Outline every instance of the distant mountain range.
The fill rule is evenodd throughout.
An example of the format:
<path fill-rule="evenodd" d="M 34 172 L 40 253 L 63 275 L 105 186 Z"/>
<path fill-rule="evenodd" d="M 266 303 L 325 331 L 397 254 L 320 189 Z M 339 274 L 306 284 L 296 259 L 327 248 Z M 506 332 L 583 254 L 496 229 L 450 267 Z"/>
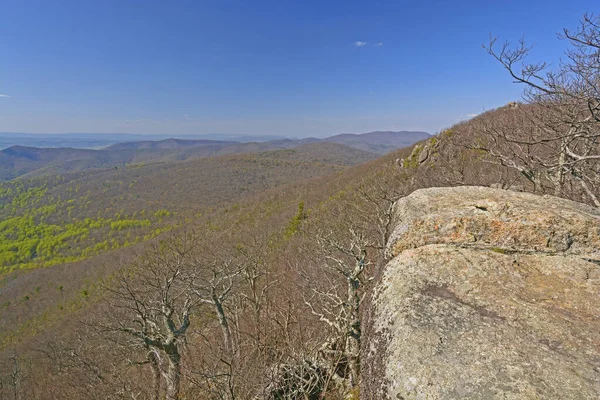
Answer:
<path fill-rule="evenodd" d="M 353 140 L 351 138 L 373 136 L 369 140 L 383 137 L 386 144 L 392 144 L 399 137 L 395 134 L 401 134 L 407 138 L 413 135 L 422 135 L 426 132 L 391 132 L 373 132 L 361 135 L 351 134 L 342 134 L 323 139 L 310 138 L 304 139 L 287 139 L 283 136 L 263 135 L 204 134 L 171 135 L 167 134 L 144 134 L 80 133 L 54 134 L 42 134 L 22 133 L 0 132 L 0 150 L 6 148 L 17 145 L 35 147 L 68 147 L 84 149 L 101 149 L 117 143 L 132 142 L 155 142 L 170 139 L 178 139 L 188 141 L 208 141 L 245 143 L 254 142 L 269 142 L 281 140 L 298 140 L 304 142 L 327 141 L 345 144 L 342 140 Z"/>
<path fill-rule="evenodd" d="M 175 137 L 186 140 L 207 140 L 241 142 L 261 142 L 273 140 L 283 139 L 283 136 L 254 135 L 199 134 L 178 135 L 160 134 L 120 134 L 88 133 L 44 134 L 0 132 L 0 149 L 6 148 L 16 145 L 38 147 L 69 147 L 85 149 L 100 149 L 116 143 L 126 142 L 149 141 L 156 141 L 168 139 Z"/>
<path fill-rule="evenodd" d="M 253 153 L 272 150 L 289 149 L 310 144 L 335 144 L 371 154 L 373 158 L 399 148 L 403 148 L 430 137 L 426 132 L 403 131 L 403 132 L 378 131 L 362 134 L 341 134 L 322 139 L 315 138 L 295 139 L 276 138 L 271 140 L 242 142 L 230 140 L 186 139 L 176 139 L 125 141 L 112 144 L 100 149 L 88 149 L 68 147 L 39 147 L 16 145 L 0 150 L 0 181 L 13 179 L 18 177 L 79 172 L 91 169 L 119 168 L 130 164 L 168 162 L 230 154 Z M 95 140 L 96 136 L 90 135 L 86 140 Z M 112 135 L 106 139 L 113 139 Z"/>

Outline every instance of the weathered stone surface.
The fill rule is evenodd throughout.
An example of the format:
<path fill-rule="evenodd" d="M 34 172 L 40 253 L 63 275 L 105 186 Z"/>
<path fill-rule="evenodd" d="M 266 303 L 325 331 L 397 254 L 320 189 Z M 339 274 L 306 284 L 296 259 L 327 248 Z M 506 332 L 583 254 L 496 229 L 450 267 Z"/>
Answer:
<path fill-rule="evenodd" d="M 395 256 L 405 249 L 419 247 L 426 244 L 443 243 L 483 246 L 511 251 L 522 251 L 551 253 L 564 252 L 571 254 L 587 254 L 595 259 L 600 259 L 600 214 L 597 209 L 567 200 L 548 196 L 541 197 L 534 194 L 494 189 L 486 187 L 455 187 L 453 188 L 434 188 L 418 190 L 396 203 L 394 227 L 388 246 L 391 255 Z"/>
<path fill-rule="evenodd" d="M 363 351 L 361 399 L 599 399 L 600 392 L 600 213 L 595 209 L 565 200 L 490 188 L 462 187 L 418 190 L 397 203 L 394 233 L 387 248 L 394 257 L 385 269 L 366 313 L 365 341 Z"/>

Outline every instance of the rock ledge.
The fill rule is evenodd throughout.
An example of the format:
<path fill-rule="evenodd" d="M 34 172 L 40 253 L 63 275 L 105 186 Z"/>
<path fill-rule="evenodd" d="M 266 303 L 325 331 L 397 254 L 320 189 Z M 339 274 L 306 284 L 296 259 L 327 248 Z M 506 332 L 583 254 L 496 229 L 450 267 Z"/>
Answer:
<path fill-rule="evenodd" d="M 395 207 L 394 231 L 388 244 L 388 252 L 393 258 L 385 268 L 365 315 L 365 340 L 362 357 L 361 399 L 600 399 L 600 212 L 594 208 L 558 198 L 481 187 L 423 188 L 399 201 Z"/>

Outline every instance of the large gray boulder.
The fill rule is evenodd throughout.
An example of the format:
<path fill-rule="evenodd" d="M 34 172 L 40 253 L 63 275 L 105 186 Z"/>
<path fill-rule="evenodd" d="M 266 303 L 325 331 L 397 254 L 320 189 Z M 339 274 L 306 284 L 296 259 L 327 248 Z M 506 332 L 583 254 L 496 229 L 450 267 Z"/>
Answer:
<path fill-rule="evenodd" d="M 419 189 L 396 204 L 394 230 L 388 245 L 388 251 L 392 259 L 385 268 L 365 312 L 365 338 L 362 351 L 361 399 L 600 399 L 600 211 L 587 206 L 558 198 L 480 187 Z"/>

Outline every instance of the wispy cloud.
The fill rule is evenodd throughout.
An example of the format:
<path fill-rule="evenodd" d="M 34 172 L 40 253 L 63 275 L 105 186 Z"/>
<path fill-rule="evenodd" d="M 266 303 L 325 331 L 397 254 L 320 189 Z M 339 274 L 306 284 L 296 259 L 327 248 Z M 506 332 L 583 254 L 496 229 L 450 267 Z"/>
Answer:
<path fill-rule="evenodd" d="M 358 47 L 363 47 L 367 45 L 367 42 L 361 41 L 358 41 L 354 42 L 355 46 Z"/>
<path fill-rule="evenodd" d="M 465 114 L 458 117 L 455 120 L 456 123 L 464 121 L 467 121 L 479 115 L 478 113 L 471 113 L 469 114 Z"/>
<path fill-rule="evenodd" d="M 379 42 L 374 45 L 377 47 L 382 47 L 383 46 L 383 42 Z"/>
<path fill-rule="evenodd" d="M 125 119 L 125 123 L 128 124 L 146 123 L 157 124 L 161 124 L 164 122 L 160 121 L 151 119 L 147 119 L 143 118 L 144 119 L 126 120 Z"/>
<path fill-rule="evenodd" d="M 3 94 L 0 94 L 0 97 L 10 98 L 11 96 Z"/>

